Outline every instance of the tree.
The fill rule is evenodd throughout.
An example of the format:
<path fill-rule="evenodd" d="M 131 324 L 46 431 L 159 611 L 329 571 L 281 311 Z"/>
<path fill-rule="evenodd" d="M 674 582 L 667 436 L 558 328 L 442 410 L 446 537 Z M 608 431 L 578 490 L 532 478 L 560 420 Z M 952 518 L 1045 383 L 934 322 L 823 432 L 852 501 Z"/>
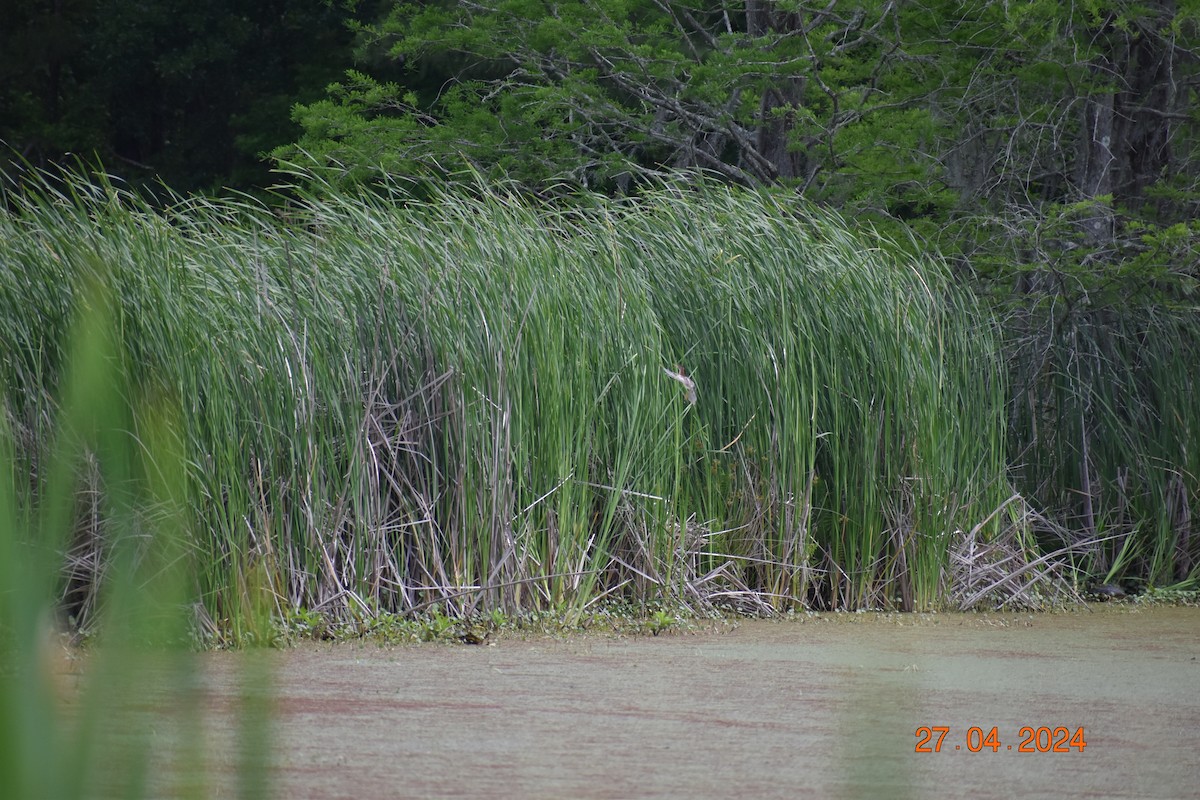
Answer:
<path fill-rule="evenodd" d="M 58 0 L 51 2 L 0 0 L 0 18 L 6 22 L 0 29 L 0 143 L 7 142 L 20 157 L 37 162 L 48 152 L 87 152 L 101 145 L 100 127 L 104 108 L 88 89 L 89 74 L 77 54 L 87 45 L 84 33 L 92 21 L 92 3 L 87 0 Z"/>
<path fill-rule="evenodd" d="M 960 4 L 936 1 L 807 4 L 798 0 L 730 0 L 706 5 L 668 0 L 578 0 L 574 2 L 444 0 L 395 4 L 378 24 L 362 28 L 363 41 L 407 71 L 392 83 L 353 71 L 320 102 L 297 107 L 296 118 L 306 132 L 296 146 L 275 151 L 280 158 L 295 158 L 302 149 L 359 177 L 373 170 L 409 172 L 465 159 L 476 167 L 536 185 L 559 182 L 620 190 L 639 173 L 700 166 L 740 183 L 793 185 L 818 200 L 941 225 L 985 213 L 1011 216 L 1044 215 L 1051 206 L 1135 207 L 1175 221 L 1197 188 L 1188 179 L 1199 146 L 1196 139 L 1197 11 L 1194 2 L 1101 0 L 1065 7 L 1053 2 Z M 1091 220 L 1091 241 L 1113 228 L 1112 214 Z"/>
<path fill-rule="evenodd" d="M 332 88 L 328 100 L 298 108 L 296 118 L 307 132 L 296 148 L 277 151 L 277 157 L 295 157 L 298 148 L 334 163 L 404 172 L 464 159 L 487 172 L 499 172 L 533 184 L 566 181 L 575 185 L 621 189 L 640 174 L 674 168 L 705 168 L 743 185 L 785 182 L 810 186 L 828 164 L 825 156 L 839 127 L 853 120 L 896 47 L 886 38 L 895 26 L 894 3 L 860 2 L 849 14 L 833 3 L 823 6 L 755 1 L 695 5 L 661 0 L 614 0 L 547 3 L 536 0 L 506 0 L 485 6 L 470 2 L 398 5 L 368 33 L 411 71 L 408 85 L 378 82 L 357 71 Z M 431 61 L 443 68 L 432 75 L 426 71 Z"/>
<path fill-rule="evenodd" d="M 332 4 L 279 0 L 249 4 L 220 0 L 201 4 L 171 0 L 149 0 L 135 4 L 120 0 L 0 0 L 0 78 L 0 139 L 34 166 L 95 159 L 136 186 L 163 181 L 179 192 L 213 190 L 226 185 L 246 187 L 270 182 L 269 166 L 261 154 L 298 135 L 288 116 L 296 101 L 315 100 L 349 59 L 353 36 L 344 23 L 356 12 Z M 373 14 L 371 3 L 361 3 L 359 12 Z"/>
<path fill-rule="evenodd" d="M 912 52 L 936 65 L 947 80 L 927 98 L 933 113 L 955 121 L 949 138 L 940 144 L 946 178 L 964 198 L 963 208 L 1019 219 L 1032 215 L 1052 221 L 1064 213 L 1073 219 L 1077 247 L 1108 247 L 1119 232 L 1118 214 L 1142 216 L 1153 222 L 1171 222 L 1191 216 L 1186 209 L 1200 199 L 1195 181 L 1200 144 L 1195 99 L 1200 77 L 1196 9 L 1181 12 L 1169 1 L 1148 3 L 1098 2 L 1063 8 L 1058 3 L 990 4 L 952 15 L 943 10 L 907 16 L 904 38 L 913 43 Z"/>

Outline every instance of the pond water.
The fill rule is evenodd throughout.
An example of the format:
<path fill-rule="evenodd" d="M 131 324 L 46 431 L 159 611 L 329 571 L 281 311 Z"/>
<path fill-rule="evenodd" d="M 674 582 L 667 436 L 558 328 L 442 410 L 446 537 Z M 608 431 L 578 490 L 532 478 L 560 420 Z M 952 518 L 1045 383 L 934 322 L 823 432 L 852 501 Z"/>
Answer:
<path fill-rule="evenodd" d="M 401 797 L 763 797 L 1200 798 L 1200 609 L 1115 606 L 1050 614 L 830 615 L 785 621 L 746 621 L 701 632 L 638 637 L 502 638 L 492 646 L 429 644 L 386 648 L 372 644 L 312 645 L 265 655 L 271 674 L 272 781 L 278 797 L 334 798 Z M 240 733 L 235 720 L 248 653 L 204 654 L 199 684 L 207 719 L 209 766 L 218 775 L 233 768 Z M 939 752 L 915 752 L 923 737 L 930 751 L 938 744 L 939 728 L 947 728 Z"/>

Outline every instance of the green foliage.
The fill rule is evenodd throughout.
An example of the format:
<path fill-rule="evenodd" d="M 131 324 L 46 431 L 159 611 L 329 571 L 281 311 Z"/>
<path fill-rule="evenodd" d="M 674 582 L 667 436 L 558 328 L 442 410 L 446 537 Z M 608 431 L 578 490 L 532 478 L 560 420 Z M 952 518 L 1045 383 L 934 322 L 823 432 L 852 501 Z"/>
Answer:
<path fill-rule="evenodd" d="M 204 765 L 199 692 L 189 654 L 192 580 L 184 497 L 185 467 L 178 447 L 179 411 L 168 396 L 143 396 L 131 378 L 120 330 L 122 310 L 108 265 L 92 259 L 85 268 L 62 277 L 75 297 L 57 343 L 61 370 L 52 389 L 58 401 L 43 408 L 51 416 L 29 473 L 28 432 L 7 401 L 15 396 L 7 382 L 0 422 L 0 685 L 0 792 L 12 800 L 95 797 L 100 795 L 205 797 L 210 794 Z M 88 651 L 68 643 L 59 596 L 64 556 L 68 572 L 79 574 L 79 537 L 90 537 L 105 580 L 97 588 Z M 246 708 L 237 776 L 249 796 L 261 796 L 267 775 L 265 751 L 267 718 L 260 703 Z M 76 513 L 82 499 L 94 493 L 102 528 Z M 246 680 L 247 695 L 263 696 L 264 674 Z M 87 659 L 86 677 L 76 662 Z"/>
<path fill-rule="evenodd" d="M 1087 572 L 1108 581 L 1130 577 L 1155 587 L 1195 578 L 1200 571 L 1192 511 L 1200 501 L 1200 464 L 1196 460 L 1200 439 L 1197 375 L 1183 365 L 1200 358 L 1200 335 L 1191 312 L 1184 314 L 1140 303 L 1117 314 L 1109 308 L 1060 309 L 1052 307 L 1031 309 L 1008 325 L 1017 402 L 1013 404 L 1013 451 L 1022 453 L 1014 475 L 1026 495 L 1076 532 L 1067 536 L 1088 540 L 1082 565 Z"/>
<path fill-rule="evenodd" d="M 140 162 L 161 151 L 156 168 L 185 188 L 207 185 L 203 176 L 235 170 L 233 148 L 261 150 L 283 141 L 281 108 L 294 98 L 300 141 L 273 151 L 277 159 L 314 167 L 309 191 L 368 184 L 398 176 L 414 179 L 405 196 L 436 197 L 438 183 L 472 183 L 480 174 L 544 197 L 584 186 L 621 196 L 678 167 L 703 168 L 731 183 L 782 185 L 878 226 L 912 254 L 936 247 L 1005 322 L 1006 360 L 1019 393 L 1009 398 L 1011 419 L 1032 419 L 1023 406 L 1076 410 L 1053 434 L 1043 425 L 1011 425 L 1010 460 L 1020 464 L 1031 451 L 1060 461 L 1037 465 L 1037 483 L 1019 487 L 1087 536 L 1098 531 L 1045 492 L 1047 483 L 1099 498 L 1080 483 L 1078 454 L 1054 441 L 1097 425 L 1089 386 L 1062 384 L 1062 369 L 1046 370 L 1042 347 L 1053 347 L 1056 365 L 1076 365 L 1115 348 L 1100 364 L 1128 364 L 1146 385 L 1144 340 L 1164 330 L 1186 343 L 1197 283 L 1197 75 L 1198 16 L 1191 6 L 1104 0 L 1069 6 L 1052 3 L 860 3 L 813 9 L 796 3 L 695 5 L 619 0 L 590 3 L 357 3 L 301 9 L 277 2 L 248 11 L 162 0 L 132 12 L 120 4 L 81 1 L 19 8 L 0 59 L 17 79 L 0 89 L 18 121 L 0 132 L 31 148 L 89 147 L 105 114 L 113 115 L 117 155 Z M 229 619 L 261 617 L 285 588 L 255 579 L 225 613 Z M 12 287 L 10 302 L 32 302 L 52 329 L 65 319 L 69 306 L 41 288 Z M 55 378 L 50 353 L 20 331 L 30 355 L 18 378 L 49 386 Z M 256 551 L 219 553 L 248 574 L 272 573 L 278 553 Z M 357 36 L 357 65 L 319 101 L 309 91 L 345 65 L 350 33 Z M 207 490 L 232 508 L 279 487 L 237 489 L 215 481 Z M 216 372 L 220 390 L 244 387 L 262 363 Z M 671 290 L 646 301 L 661 318 Z M 293 332 L 259 324 L 260 334 L 290 340 Z M 205 434 L 234 433 L 235 414 Z M 1167 465 L 1169 474 L 1191 475 L 1187 459 Z M 1126 469 L 1134 456 L 1124 455 L 1100 472 Z M 163 113 L 164 98 L 176 98 L 185 111 Z M 1151 409 L 1161 406 L 1150 387 L 1140 389 Z M 335 22 L 362 19 L 342 33 Z M 1171 516 L 1162 505 L 1143 513 Z M 227 118 L 238 131 L 229 145 Z M 742 312 L 763 313 L 748 300 Z"/>
<path fill-rule="evenodd" d="M 1195 581 L 1189 581 L 1180 584 L 1158 588 L 1153 588 L 1136 597 L 1135 601 L 1139 603 L 1155 604 L 1164 603 L 1185 606 L 1200 606 L 1200 589 Z"/>
<path fill-rule="evenodd" d="M 279 160 L 330 167 L 323 180 L 356 183 L 387 175 L 450 175 L 465 163 L 486 176 L 510 179 L 539 192 L 581 186 L 617 193 L 628 191 L 643 175 L 697 166 L 737 183 L 785 185 L 894 230 L 898 218 L 986 281 L 1011 282 L 1019 270 L 1038 269 L 1064 252 L 1086 272 L 1103 263 L 1122 262 L 1132 272 L 1165 264 L 1192 269 L 1187 258 L 1125 258 L 1145 227 L 1165 229 L 1190 219 L 1198 187 L 1195 45 L 1200 28 L 1190 10 L 1112 0 L 1068 7 L 1046 2 L 1018 4 L 855 4 L 853 11 L 728 2 L 700 9 L 685 3 L 608 2 L 548 6 L 516 0 L 483 7 L 469 3 L 394 4 L 379 24 L 358 29 L 376 58 L 383 49 L 407 74 L 388 84 L 354 72 L 322 102 L 297 106 L 294 117 L 306 132 L 295 146 L 276 149 Z M 1050 251 L 1025 247 L 1028 236 L 1058 240 Z M 1078 209 L 1106 203 L 1108 208 L 1086 217 Z"/>
<path fill-rule="evenodd" d="M 663 630 L 668 630 L 676 626 L 679 620 L 674 615 L 667 611 L 659 609 L 655 611 L 647 623 L 647 627 L 653 635 L 658 636 Z"/>
<path fill-rule="evenodd" d="M 123 194 L 79 185 L 71 193 L 13 200 L 19 211 L 4 218 L 0 312 L 14 343 L 2 379 L 25 463 L 37 463 L 62 365 L 63 311 L 78 302 L 71 288 L 103 264 L 110 268 L 121 321 L 118 349 L 137 393 L 178 398 L 190 551 L 197 564 L 197 596 L 214 628 L 233 642 L 270 641 L 269 620 L 306 606 L 366 620 L 382 613 L 418 613 L 436 603 L 454 617 L 486 610 L 550 609 L 576 618 L 600 598 L 732 604 L 737 607 L 932 605 L 940 600 L 953 536 L 985 518 L 1004 499 L 1002 397 L 993 333 L 941 269 L 792 200 L 707 187 L 665 187 L 623 204 L 588 196 L 571 208 L 536 206 L 486 189 L 416 202 L 409 195 L 313 197 L 290 209 L 285 220 L 256 205 L 190 200 L 160 213 Z M 681 364 L 698 384 L 695 405 L 664 370 Z M 84 595 L 99 585 L 99 575 L 83 574 Z M 94 530 L 79 545 L 97 547 Z"/>
<path fill-rule="evenodd" d="M 674 168 L 703 167 L 738 182 L 810 181 L 821 168 L 818 148 L 859 110 L 842 110 L 839 102 L 872 105 L 870 82 L 883 54 L 876 32 L 850 34 L 868 18 L 875 26 L 890 13 L 890 4 L 864 3 L 851 20 L 832 13 L 764 8 L 751 13 L 735 2 L 701 9 L 682 4 L 628 2 L 539 4 L 516 0 L 483 7 L 467 3 L 397 4 L 380 24 L 368 30 L 410 73 L 415 95 L 399 85 L 362 84 L 360 76 L 332 88 L 329 101 L 297 107 L 296 118 L 306 132 L 295 148 L 278 148 L 275 157 L 294 162 L 301 151 L 339 163 L 409 175 L 465 159 L 485 175 L 509 177 L 537 187 L 563 182 L 606 190 L 625 190 L 637 176 Z M 394 163 L 381 163 L 381 151 L 393 152 Z"/>
<path fill-rule="evenodd" d="M 342 71 L 351 57 L 352 37 L 343 24 L 352 15 L 338 4 L 273 0 L 249 5 L 224 1 L 201 3 L 159 0 L 134 4 L 120 0 L 69 0 L 65 2 L 5 2 L 0 37 L 0 140 L 35 167 L 99 157 L 134 186 L 151 187 L 163 180 L 177 191 L 212 191 L 227 185 L 246 187 L 266 185 L 271 179 L 261 155 L 298 135 L 288 116 L 294 102 L 318 100 L 321 90 Z M 19 168 L 4 162 L 0 170 L 17 174 Z"/>

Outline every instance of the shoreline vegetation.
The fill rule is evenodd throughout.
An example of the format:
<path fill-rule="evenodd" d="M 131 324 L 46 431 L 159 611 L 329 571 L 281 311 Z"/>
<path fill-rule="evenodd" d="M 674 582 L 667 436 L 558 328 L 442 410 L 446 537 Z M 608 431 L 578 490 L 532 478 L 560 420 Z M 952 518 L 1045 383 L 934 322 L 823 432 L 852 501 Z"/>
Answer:
<path fill-rule="evenodd" d="M 588 195 L 551 206 L 483 186 L 417 198 L 398 183 L 373 194 L 298 194 L 285 206 L 190 197 L 157 209 L 106 183 L 48 183 L 8 197 L 0 225 L 0 319 L 7 339 L 3 366 L 4 512 L 14 520 L 10 554 L 30 553 L 51 576 L 37 591 L 85 632 L 122 602 L 111 575 L 145 575 L 135 588 L 188 610 L 180 624 L 212 645 L 271 641 L 279 628 L 359 628 L 403 618 L 458 632 L 550 613 L 570 627 L 606 608 L 635 608 L 661 630 L 682 614 L 1050 607 L 1079 601 L 1091 585 L 1123 581 L 1128 588 L 1195 590 L 1198 572 L 1191 510 L 1197 497 L 1197 333 L 1182 311 L 1129 309 L 1125 318 L 1066 329 L 1036 324 L 1039 308 L 1000 314 L 956 281 L 941 262 L 790 197 L 679 180 L 621 202 Z"/>

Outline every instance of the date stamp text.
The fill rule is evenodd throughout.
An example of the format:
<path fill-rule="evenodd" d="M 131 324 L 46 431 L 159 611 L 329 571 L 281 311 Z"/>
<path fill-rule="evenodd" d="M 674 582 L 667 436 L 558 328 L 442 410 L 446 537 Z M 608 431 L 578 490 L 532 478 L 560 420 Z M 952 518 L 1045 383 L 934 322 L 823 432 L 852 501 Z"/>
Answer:
<path fill-rule="evenodd" d="M 1083 726 L 1073 729 L 1067 727 L 1027 726 L 1019 728 L 1016 739 L 1003 741 L 996 725 L 987 730 L 978 726 L 966 727 L 965 732 L 953 731 L 950 726 L 921 726 L 916 728 L 916 753 L 939 753 L 945 750 L 977 752 L 989 751 L 995 753 L 1002 750 L 1023 753 L 1059 753 L 1082 752 L 1087 745 Z"/>

